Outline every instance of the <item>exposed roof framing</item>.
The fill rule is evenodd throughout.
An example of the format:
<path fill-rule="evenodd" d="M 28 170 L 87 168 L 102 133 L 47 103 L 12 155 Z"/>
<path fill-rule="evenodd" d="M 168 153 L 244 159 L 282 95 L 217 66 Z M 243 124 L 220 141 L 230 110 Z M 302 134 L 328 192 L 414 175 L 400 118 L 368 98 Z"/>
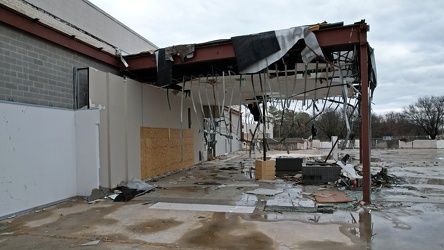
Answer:
<path fill-rule="evenodd" d="M 219 40 L 195 45 L 195 52 L 193 57 L 182 62 L 179 57 L 174 57 L 173 68 L 173 79 L 181 83 L 183 75 L 205 75 L 219 73 L 230 70 L 237 74 L 237 66 L 235 54 L 231 38 L 224 40 Z M 324 53 L 328 57 L 332 52 L 343 51 L 353 51 L 360 42 L 359 35 L 362 29 L 368 30 L 368 26 L 363 22 L 359 22 L 352 25 L 341 26 L 335 25 L 324 25 L 318 30 L 313 31 Z M 121 65 L 121 70 L 130 76 L 135 77 L 142 82 L 151 83 L 155 83 L 157 78 L 156 63 L 154 55 L 148 52 L 138 54 L 125 56 L 125 59 L 129 66 L 126 68 Z M 294 65 L 295 61 L 302 62 L 298 54 L 306 47 L 302 39 L 289 52 L 285 57 L 285 63 L 289 65 Z M 278 61 L 278 67 L 283 71 L 283 63 Z"/>
<path fill-rule="evenodd" d="M 306 65 L 301 58 L 301 53 L 306 47 L 304 40 L 300 40 L 279 60 L 269 66 L 259 74 L 253 76 L 241 75 L 239 71 L 232 39 L 219 40 L 195 45 L 194 53 L 191 58 L 181 59 L 179 55 L 173 57 L 171 76 L 172 85 L 167 88 L 191 90 L 196 96 L 199 92 L 203 97 L 208 92 L 224 93 L 234 88 L 236 93 L 242 90 L 242 95 L 230 96 L 230 92 L 216 98 L 222 103 L 246 104 L 254 101 L 262 96 L 269 98 L 301 100 L 320 99 L 343 95 L 342 85 L 346 84 L 348 97 L 355 97 L 359 92 L 360 75 L 359 70 L 359 57 L 360 32 L 367 32 L 369 27 L 362 21 L 354 24 L 345 26 L 340 23 L 319 25 L 312 28 L 323 54 Z M 159 75 L 155 55 L 149 52 L 125 56 L 128 67 L 121 65 L 122 74 L 149 84 L 156 84 Z M 195 101 L 210 105 L 215 105 L 215 99 L 204 99 Z"/>

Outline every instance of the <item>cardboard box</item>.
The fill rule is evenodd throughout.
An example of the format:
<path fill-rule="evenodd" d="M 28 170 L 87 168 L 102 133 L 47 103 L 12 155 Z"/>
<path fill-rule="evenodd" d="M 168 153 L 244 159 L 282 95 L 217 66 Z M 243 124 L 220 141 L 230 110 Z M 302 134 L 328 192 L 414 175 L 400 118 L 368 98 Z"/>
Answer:
<path fill-rule="evenodd" d="M 256 160 L 255 165 L 255 173 L 256 179 L 263 180 L 274 180 L 275 178 L 275 168 L 276 162 L 273 160 L 266 161 L 260 160 Z"/>

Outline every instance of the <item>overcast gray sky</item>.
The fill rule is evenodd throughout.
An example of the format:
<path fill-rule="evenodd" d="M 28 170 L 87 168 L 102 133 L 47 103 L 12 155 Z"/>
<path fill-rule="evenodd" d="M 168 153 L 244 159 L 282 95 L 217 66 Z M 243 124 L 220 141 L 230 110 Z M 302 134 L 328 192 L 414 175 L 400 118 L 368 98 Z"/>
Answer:
<path fill-rule="evenodd" d="M 236 36 L 323 22 L 343 22 L 349 24 L 365 19 L 370 26 L 368 40 L 375 51 L 378 75 L 378 86 L 375 91 L 373 110 L 379 114 L 395 111 L 401 111 L 403 107 L 413 103 L 421 96 L 430 95 L 444 95 L 444 0 L 403 1 L 399 0 L 386 0 L 366 1 L 348 0 L 336 1 L 314 0 L 307 1 L 289 0 L 270 1 L 264 0 L 141 0 L 89 0 L 93 3 L 126 25 L 158 46 L 163 47 L 180 44 L 197 43 Z"/>

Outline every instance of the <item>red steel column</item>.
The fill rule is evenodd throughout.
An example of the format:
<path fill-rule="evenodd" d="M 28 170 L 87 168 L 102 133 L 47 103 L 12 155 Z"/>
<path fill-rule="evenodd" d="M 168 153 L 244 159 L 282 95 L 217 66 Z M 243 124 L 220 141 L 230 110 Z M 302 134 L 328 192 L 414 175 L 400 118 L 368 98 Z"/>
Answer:
<path fill-rule="evenodd" d="M 362 149 L 361 153 L 361 157 L 363 169 L 363 201 L 367 204 L 371 204 L 371 185 L 370 162 L 370 122 L 369 95 L 368 72 L 368 52 L 367 35 L 368 27 L 365 22 L 361 22 L 360 31 L 360 64 L 361 86 L 362 113 L 361 126 L 361 145 Z"/>

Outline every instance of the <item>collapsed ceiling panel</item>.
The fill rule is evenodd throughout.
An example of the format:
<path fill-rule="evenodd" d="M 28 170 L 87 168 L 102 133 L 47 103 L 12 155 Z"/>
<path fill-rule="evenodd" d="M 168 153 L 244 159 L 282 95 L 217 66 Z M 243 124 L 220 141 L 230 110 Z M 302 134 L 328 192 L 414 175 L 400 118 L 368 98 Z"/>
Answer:
<path fill-rule="evenodd" d="M 291 75 L 276 77 L 266 73 L 250 75 L 231 75 L 229 71 L 228 73 L 221 76 L 201 76 L 199 77 L 189 76 L 185 82 L 176 85 L 193 94 L 189 97 L 193 97 L 195 102 L 207 105 L 219 105 L 227 106 L 243 104 L 248 104 L 254 102 L 260 102 L 264 99 L 315 100 L 333 97 L 342 96 L 344 86 L 350 98 L 356 95 L 356 89 L 351 87 L 355 79 L 351 77 L 344 77 L 342 82 L 340 77 L 333 75 L 339 73 L 329 72 L 328 78 L 326 73 L 313 74 L 305 76 L 304 74 Z"/>

